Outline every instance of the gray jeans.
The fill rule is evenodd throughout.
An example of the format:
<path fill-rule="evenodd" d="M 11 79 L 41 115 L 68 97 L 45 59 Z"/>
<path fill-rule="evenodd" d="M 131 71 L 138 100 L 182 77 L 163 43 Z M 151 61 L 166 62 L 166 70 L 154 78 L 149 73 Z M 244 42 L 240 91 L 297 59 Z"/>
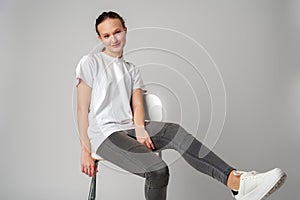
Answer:
<path fill-rule="evenodd" d="M 214 153 L 205 146 L 178 124 L 174 123 L 152 121 L 150 122 L 145 122 L 145 127 L 150 136 L 155 147 L 153 152 L 135 139 L 135 129 L 114 132 L 98 147 L 97 154 L 106 160 L 120 167 L 129 172 L 145 178 L 145 196 L 146 200 L 166 200 L 167 194 L 167 187 L 169 180 L 169 169 L 165 162 L 155 153 L 166 149 L 173 149 L 179 152 L 182 156 L 192 167 L 201 172 L 208 175 L 226 185 L 229 174 L 234 168 L 230 166 Z"/>

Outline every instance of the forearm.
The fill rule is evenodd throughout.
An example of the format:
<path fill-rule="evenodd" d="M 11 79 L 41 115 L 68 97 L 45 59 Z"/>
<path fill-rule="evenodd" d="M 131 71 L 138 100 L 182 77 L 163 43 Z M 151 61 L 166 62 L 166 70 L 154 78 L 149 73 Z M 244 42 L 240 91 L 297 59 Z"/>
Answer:
<path fill-rule="evenodd" d="M 134 122 L 135 126 L 142 127 L 140 126 L 144 126 L 144 110 L 143 105 L 139 105 L 135 107 L 134 110 L 134 114 L 133 112 L 134 118 Z"/>
<path fill-rule="evenodd" d="M 148 133 L 145 129 L 144 122 L 144 109 L 142 104 L 139 104 L 141 105 L 135 107 L 134 112 L 134 118 L 135 130 L 137 141 L 143 144 L 148 148 L 152 150 L 156 149 Z"/>
<path fill-rule="evenodd" d="M 88 115 L 87 111 L 84 111 L 80 109 L 78 109 L 78 128 L 79 130 L 80 140 L 82 152 L 87 153 L 91 153 L 91 146 L 89 138 L 87 132 L 89 124 L 88 121 Z"/>

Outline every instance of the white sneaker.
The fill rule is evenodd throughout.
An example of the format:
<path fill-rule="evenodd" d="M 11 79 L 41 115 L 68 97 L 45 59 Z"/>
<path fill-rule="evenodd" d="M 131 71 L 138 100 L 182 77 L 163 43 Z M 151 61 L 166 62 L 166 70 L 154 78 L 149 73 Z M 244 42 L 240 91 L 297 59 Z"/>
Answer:
<path fill-rule="evenodd" d="M 237 175 L 240 175 L 240 187 L 237 195 L 234 196 L 236 200 L 260 200 L 264 199 L 281 187 L 285 181 L 287 177 L 286 173 L 284 173 L 281 169 L 277 168 L 274 169 L 264 173 L 258 173 L 254 171 L 248 172 L 239 171 L 233 172 Z"/>

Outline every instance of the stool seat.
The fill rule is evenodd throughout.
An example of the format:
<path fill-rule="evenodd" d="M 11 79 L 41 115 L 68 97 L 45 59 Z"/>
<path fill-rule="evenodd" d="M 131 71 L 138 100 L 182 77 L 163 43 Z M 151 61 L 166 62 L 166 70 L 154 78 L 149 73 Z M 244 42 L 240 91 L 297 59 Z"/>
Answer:
<path fill-rule="evenodd" d="M 101 161 L 105 159 L 101 157 L 100 156 L 93 152 L 92 154 L 92 158 L 98 161 Z"/>

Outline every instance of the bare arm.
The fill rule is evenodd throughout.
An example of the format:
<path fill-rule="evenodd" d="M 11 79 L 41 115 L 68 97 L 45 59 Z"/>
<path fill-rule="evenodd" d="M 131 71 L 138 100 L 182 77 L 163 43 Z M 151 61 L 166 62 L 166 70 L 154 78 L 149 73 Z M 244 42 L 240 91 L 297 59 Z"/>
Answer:
<path fill-rule="evenodd" d="M 148 148 L 151 149 L 155 149 L 154 145 L 149 135 L 145 129 L 144 124 L 144 110 L 143 103 L 142 90 L 139 88 L 134 91 L 132 95 L 132 104 L 133 116 L 136 134 L 137 140 L 138 141 L 143 144 Z"/>
<path fill-rule="evenodd" d="M 132 95 L 132 107 L 134 120 L 134 124 L 137 126 L 144 126 L 144 110 L 143 103 L 142 90 L 139 88 L 134 91 Z"/>
<path fill-rule="evenodd" d="M 80 138 L 81 148 L 81 171 L 86 174 L 93 177 L 97 169 L 94 161 L 92 157 L 91 156 L 91 146 L 89 138 L 87 133 L 88 125 L 89 127 L 88 118 L 89 109 L 91 98 L 91 94 L 92 90 L 87 84 L 80 80 L 80 81 L 77 87 L 77 107 L 78 125 Z"/>

